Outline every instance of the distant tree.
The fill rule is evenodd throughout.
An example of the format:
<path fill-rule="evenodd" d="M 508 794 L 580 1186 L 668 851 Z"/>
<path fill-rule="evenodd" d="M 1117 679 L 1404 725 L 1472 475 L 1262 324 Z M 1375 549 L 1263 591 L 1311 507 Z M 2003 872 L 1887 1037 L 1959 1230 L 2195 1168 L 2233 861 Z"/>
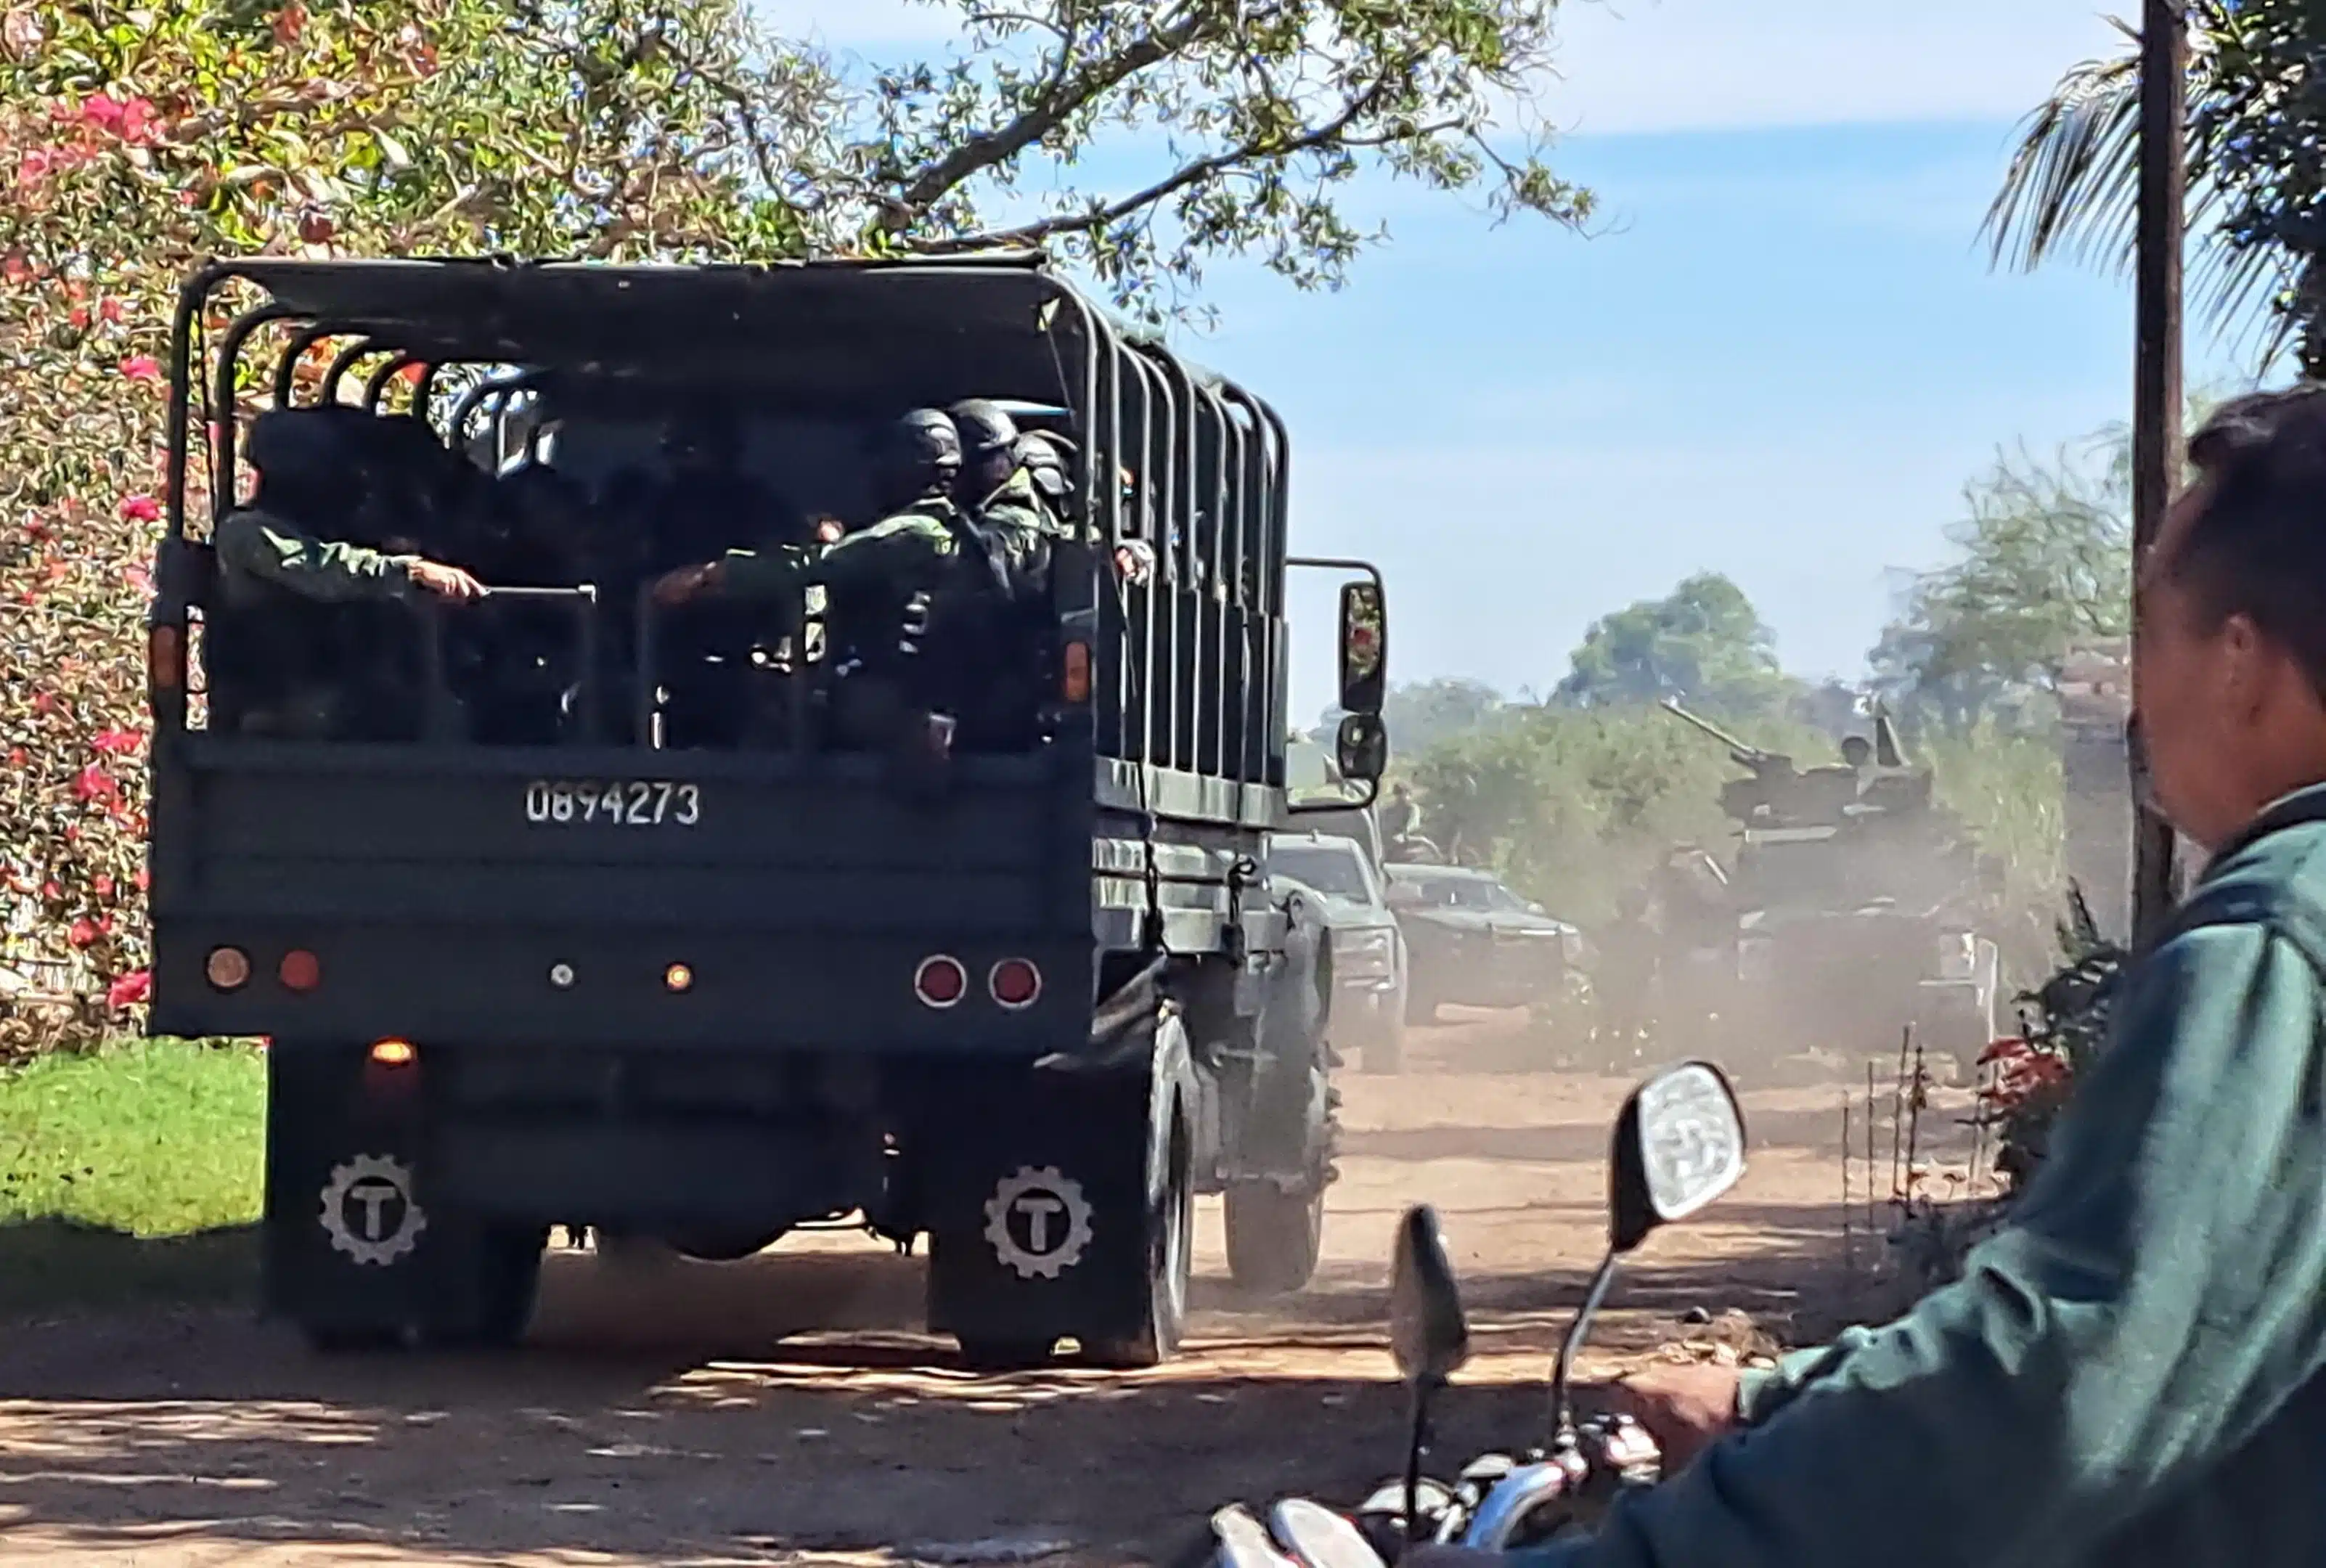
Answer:
<path fill-rule="evenodd" d="M 1441 678 L 1423 682 L 1393 686 L 1388 696 L 1383 714 L 1394 752 L 1400 756 L 1414 756 L 1454 737 L 1489 728 L 1508 719 L 1511 709 L 1501 693 L 1484 682 L 1465 678 Z"/>
<path fill-rule="evenodd" d="M 1965 515 L 1949 532 L 1958 558 L 1917 581 L 1903 614 L 1868 654 L 1877 690 L 1917 716 L 1958 728 L 1983 716 L 2006 720 L 2042 709 L 2071 639 L 2123 635 L 2129 627 L 2132 567 L 2128 431 L 2114 425 L 2041 459 L 2023 449 L 2005 452 L 1964 490 Z M 2191 417 L 2202 417 L 2201 399 Z"/>
<path fill-rule="evenodd" d="M 1593 623 L 1572 658 L 1570 673 L 1557 686 L 1552 701 L 1562 706 L 1596 709 L 1651 703 L 1670 697 L 1730 715 L 1766 711 L 1783 703 L 1795 685 L 1780 673 L 1772 634 L 1741 588 L 1723 574 L 1706 572 L 1689 577 L 1662 599 L 1640 601 Z"/>

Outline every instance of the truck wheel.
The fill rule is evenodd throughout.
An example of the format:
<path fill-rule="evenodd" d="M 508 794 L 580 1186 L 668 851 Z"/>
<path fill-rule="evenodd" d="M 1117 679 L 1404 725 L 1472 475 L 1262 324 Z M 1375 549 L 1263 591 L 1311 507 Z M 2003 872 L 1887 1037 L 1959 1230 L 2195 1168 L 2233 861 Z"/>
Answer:
<path fill-rule="evenodd" d="M 1240 1288 L 1259 1294 L 1286 1294 L 1300 1290 L 1312 1280 L 1320 1257 L 1325 1198 L 1321 1187 L 1312 1192 L 1289 1192 L 1271 1182 L 1246 1182 L 1229 1187 L 1224 1197 L 1226 1248 L 1232 1276 Z"/>
<path fill-rule="evenodd" d="M 1143 1321 L 1130 1334 L 1084 1346 L 1085 1359 L 1094 1365 L 1116 1369 L 1143 1369 L 1157 1366 L 1175 1353 L 1184 1331 L 1191 1275 L 1194 1236 L 1194 1190 L 1191 1146 L 1184 1125 L 1175 1115 L 1168 1129 L 1168 1143 L 1159 1191 L 1150 1197 L 1146 1222 L 1147 1288 Z"/>

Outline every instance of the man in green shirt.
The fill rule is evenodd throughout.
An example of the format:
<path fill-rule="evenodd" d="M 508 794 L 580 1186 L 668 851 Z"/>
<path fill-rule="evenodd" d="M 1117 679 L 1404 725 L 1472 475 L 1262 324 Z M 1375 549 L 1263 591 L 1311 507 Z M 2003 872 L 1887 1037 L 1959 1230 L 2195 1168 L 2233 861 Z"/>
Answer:
<path fill-rule="evenodd" d="M 484 588 L 468 571 L 394 545 L 384 533 L 379 497 L 347 438 L 352 422 L 373 418 L 358 409 L 268 410 L 254 422 L 244 448 L 256 480 L 251 500 L 219 519 L 211 541 L 219 571 L 209 632 L 214 722 L 228 732 L 312 738 L 350 738 L 391 732 L 415 722 L 417 694 L 406 604 L 434 598 L 459 602 L 480 598 Z"/>
<path fill-rule="evenodd" d="M 2203 877 L 2118 994 L 2110 1040 L 2057 1129 L 2049 1156 L 2002 1230 L 1972 1252 L 1962 1276 L 1894 1322 L 1790 1356 L 1772 1371 L 1672 1368 L 1635 1375 L 1612 1392 L 1666 1444 L 1673 1479 L 1612 1515 L 1596 1539 L 1512 1554 L 1527 1568 L 1741 1568 L 2206 1565 L 2275 1568 L 2326 1560 L 2326 387 L 2240 399 L 2216 413 L 2190 442 L 2197 480 L 2176 503 L 2140 569 L 2136 698 L 2158 803 L 2212 858 Z M 1457 1568 L 1484 1554 L 1430 1548 L 1413 1568 Z"/>
<path fill-rule="evenodd" d="M 231 604 L 263 602 L 270 589 L 303 600 L 338 602 L 434 596 L 455 600 L 479 598 L 482 586 L 467 571 L 418 554 L 372 548 L 349 540 L 325 538 L 301 521 L 321 511 L 352 516 L 365 498 L 334 433 L 308 410 L 270 410 L 255 420 L 244 450 L 256 481 L 250 504 L 232 510 L 218 524 L 213 539 L 223 593 Z"/>

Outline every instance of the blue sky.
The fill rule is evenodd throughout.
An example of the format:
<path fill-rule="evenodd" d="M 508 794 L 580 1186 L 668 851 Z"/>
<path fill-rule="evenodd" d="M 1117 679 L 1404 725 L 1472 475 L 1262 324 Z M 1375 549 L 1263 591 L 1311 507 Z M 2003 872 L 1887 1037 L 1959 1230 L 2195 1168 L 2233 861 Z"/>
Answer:
<path fill-rule="evenodd" d="M 1569 0 L 1558 70 L 1534 106 L 1565 134 L 1556 166 L 1599 192 L 1605 230 L 1586 239 L 1538 223 L 1494 230 L 1462 206 L 1397 188 L 1369 190 L 1358 213 L 1388 222 L 1393 243 L 1364 258 L 1344 292 L 1305 296 L 1251 268 L 1216 267 L 1205 291 L 1223 320 L 1187 349 L 1275 402 L 1293 430 L 1298 547 L 1372 558 L 1389 573 L 1396 677 L 1473 676 L 1512 691 L 1553 685 L 1591 618 L 1707 568 L 1733 575 L 1773 626 L 1785 664 L 1805 674 L 1855 674 L 1889 614 L 1900 573 L 1940 563 L 1963 485 L 2006 443 L 2049 449 L 2128 415 L 2132 335 L 2129 284 L 2114 275 L 2060 266 L 2031 277 L 1990 272 L 1975 232 L 2003 168 L 2014 123 L 2069 65 L 2117 46 L 2102 14 L 2126 0 L 1975 0 L 1836 7 L 1828 0 Z M 776 24 L 877 59 L 944 38 L 947 8 L 879 0 L 760 0 Z M 2247 375 L 2227 350 L 2199 332 L 2191 344 L 2192 379 L 2225 384 Z M 1322 705 L 1326 666 L 1305 625 L 1295 711 Z"/>

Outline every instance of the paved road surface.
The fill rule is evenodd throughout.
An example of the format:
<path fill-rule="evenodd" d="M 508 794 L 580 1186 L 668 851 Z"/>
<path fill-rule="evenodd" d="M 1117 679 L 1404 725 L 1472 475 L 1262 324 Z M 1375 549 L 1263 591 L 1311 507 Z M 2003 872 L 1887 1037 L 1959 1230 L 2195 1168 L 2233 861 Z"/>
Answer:
<path fill-rule="evenodd" d="M 1241 1301 L 1227 1285 L 1214 1204 L 1203 1216 L 1193 1346 L 1157 1373 L 972 1377 L 916 1331 L 920 1266 L 853 1237 L 811 1237 L 740 1266 L 675 1265 L 651 1284 L 603 1273 L 587 1254 L 553 1256 L 531 1348 L 515 1358 L 324 1361 L 240 1313 L 162 1313 L 0 1326 L 0 1557 L 163 1568 L 280 1568 L 286 1564 L 863 1562 L 1112 1563 L 1148 1560 L 1222 1500 L 1303 1489 L 1339 1496 L 1372 1484 L 1400 1461 L 1400 1399 L 1382 1341 L 1387 1251 L 1397 1213 L 1417 1200 L 1437 1205 L 1471 1304 L 1479 1357 L 1445 1405 L 1447 1451 L 1523 1439 L 1541 1415 L 1540 1373 L 1604 1237 L 1605 1147 L 1625 1081 L 1529 1072 L 1504 1021 L 1478 1017 L 1417 1035 L 1406 1076 L 1348 1079 L 1345 1147 L 1317 1285 L 1283 1303 Z M 1779 1314 L 1841 1289 L 1840 1072 L 1828 1081 L 1747 1092 L 1754 1150 L 1746 1184 L 1699 1223 L 1651 1241 L 1601 1338 L 1602 1360 L 1707 1330 L 1679 1326 L 1690 1310 Z"/>

